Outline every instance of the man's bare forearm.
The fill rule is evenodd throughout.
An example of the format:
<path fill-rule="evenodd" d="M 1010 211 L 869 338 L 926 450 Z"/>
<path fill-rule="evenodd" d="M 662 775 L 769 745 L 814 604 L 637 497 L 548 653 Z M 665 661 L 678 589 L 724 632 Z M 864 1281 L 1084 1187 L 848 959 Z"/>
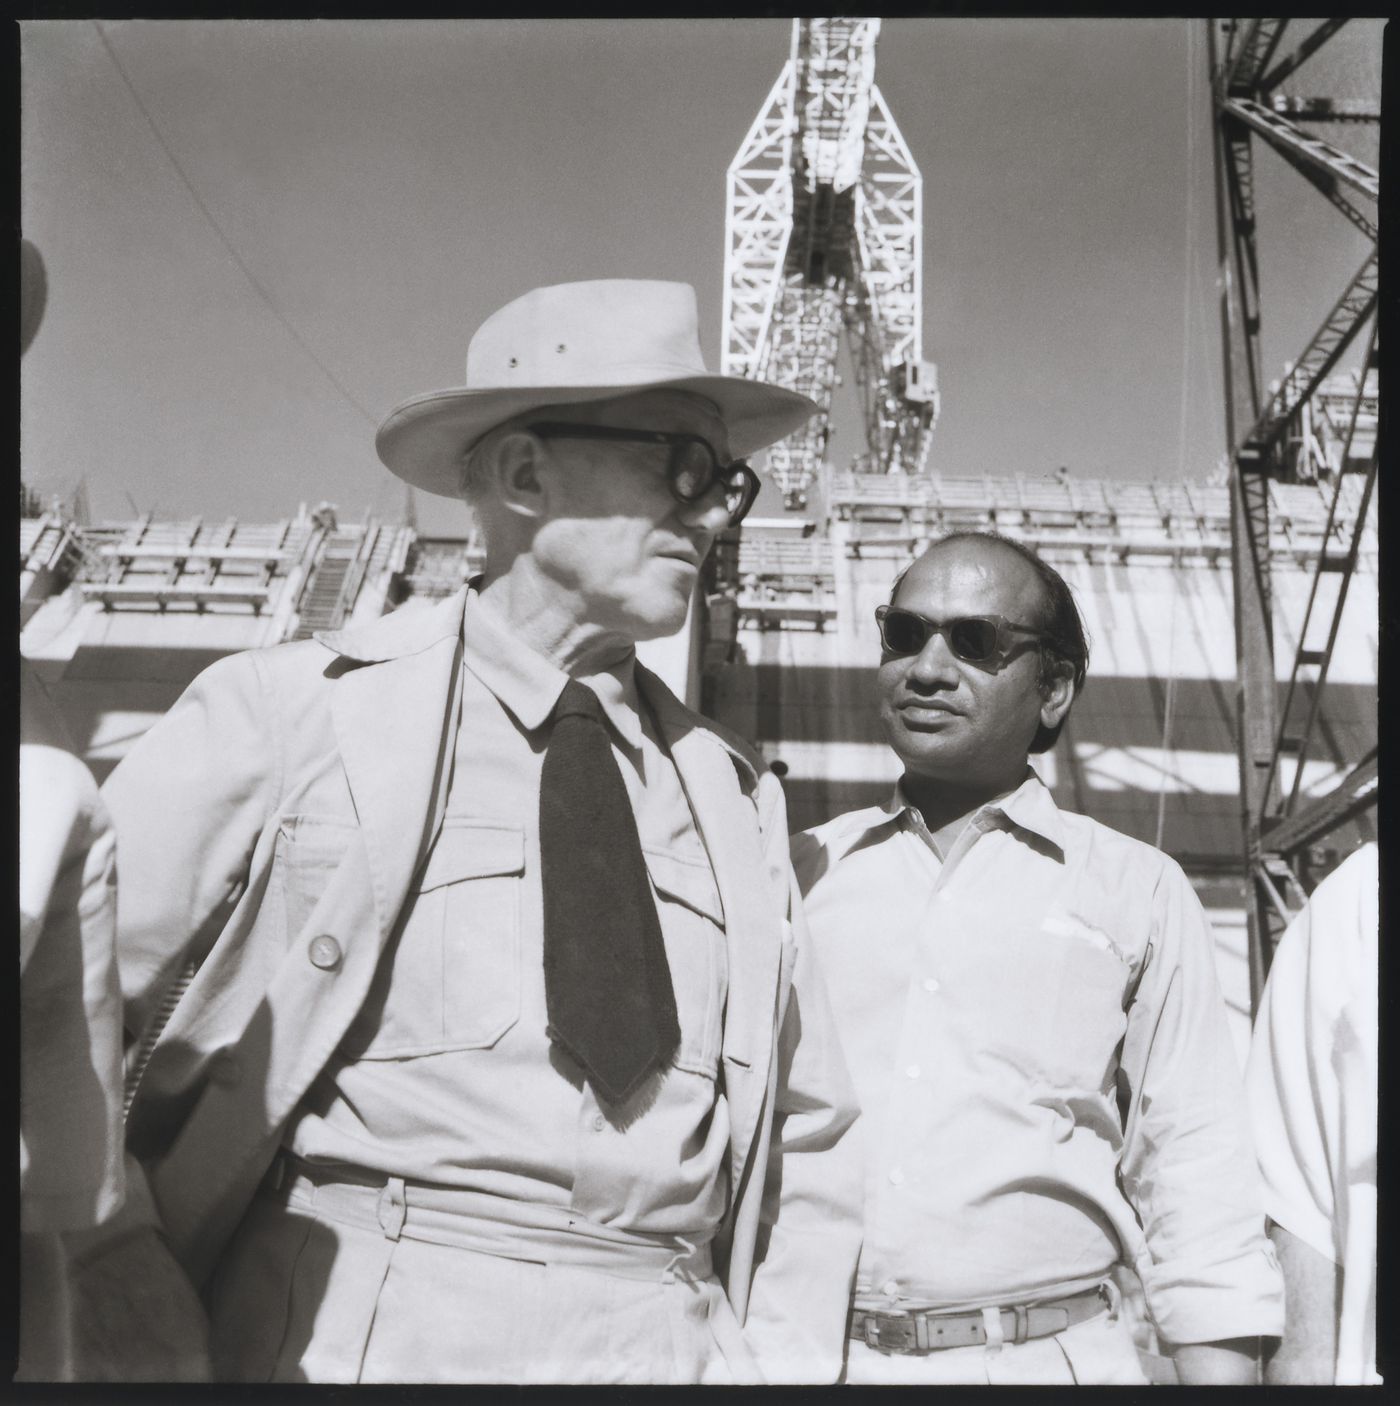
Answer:
<path fill-rule="evenodd" d="M 76 1379 L 107 1382 L 210 1381 L 208 1325 L 201 1300 L 153 1226 L 137 1226 L 115 1240 L 70 1261 L 73 1314 L 73 1360 Z"/>
<path fill-rule="evenodd" d="M 1286 1279 L 1286 1321 L 1284 1337 L 1265 1366 L 1265 1383 L 1272 1385 L 1330 1384 L 1334 1381 L 1337 1339 L 1337 1308 L 1342 1268 L 1279 1225 L 1271 1224 L 1269 1231 Z"/>
<path fill-rule="evenodd" d="M 1178 1382 L 1183 1385 L 1253 1385 L 1258 1383 L 1258 1339 L 1247 1338 L 1208 1343 L 1177 1345 L 1171 1353 L 1177 1372 Z"/>
<path fill-rule="evenodd" d="M 127 1198 L 117 1214 L 103 1225 L 63 1235 L 72 1312 L 72 1365 L 76 1380 L 111 1382 L 138 1381 L 207 1382 L 210 1378 L 207 1319 L 201 1300 L 163 1238 L 156 1209 L 139 1163 L 128 1152 L 125 1163 Z"/>

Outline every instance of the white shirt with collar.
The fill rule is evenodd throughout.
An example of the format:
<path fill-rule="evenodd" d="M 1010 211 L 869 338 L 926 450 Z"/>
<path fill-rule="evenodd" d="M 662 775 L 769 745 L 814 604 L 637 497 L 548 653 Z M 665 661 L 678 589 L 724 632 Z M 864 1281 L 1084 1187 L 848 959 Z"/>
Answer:
<path fill-rule="evenodd" d="M 794 865 L 866 1123 L 865 1236 L 857 1281 L 859 1306 L 951 1309 L 1029 1303 L 1094 1285 L 1121 1259 L 1138 1268 L 1158 1330 L 1169 1343 L 1201 1342 L 1282 1331 L 1281 1280 L 1267 1239 L 1238 1070 L 1215 972 L 1209 923 L 1185 875 L 1170 857 L 1091 819 L 1060 810 L 1033 770 L 1014 792 L 977 812 L 944 858 L 900 787 L 886 804 L 842 815 L 793 839 Z"/>

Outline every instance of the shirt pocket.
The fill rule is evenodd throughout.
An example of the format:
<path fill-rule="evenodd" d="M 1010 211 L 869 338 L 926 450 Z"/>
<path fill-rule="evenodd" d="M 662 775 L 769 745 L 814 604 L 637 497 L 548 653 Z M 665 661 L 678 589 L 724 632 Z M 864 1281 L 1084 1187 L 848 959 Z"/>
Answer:
<path fill-rule="evenodd" d="M 377 971 L 368 1000 L 352 1026 L 345 1054 L 364 1059 L 404 1058 L 493 1046 L 519 1019 L 521 1004 L 520 902 L 525 863 L 523 827 L 504 823 L 446 819 L 401 919 L 395 939 Z"/>
<path fill-rule="evenodd" d="M 1131 974 L 1128 965 L 1111 945 L 1097 940 L 1094 932 L 1073 930 L 1066 923 L 1054 922 L 1009 933 L 1000 942 L 1002 960 L 997 964 L 999 992 L 988 991 L 988 1042 L 999 1056 L 1023 1074 L 1031 1085 L 1068 1095 L 1092 1095 L 1103 1091 L 1111 1080 L 1116 1050 L 1127 1024 L 1122 1005 Z"/>
<path fill-rule="evenodd" d="M 719 892 L 706 855 L 672 849 L 668 850 L 645 846 L 644 856 L 655 894 L 677 1008 L 681 1037 L 675 1067 L 716 1079 L 721 1038 L 721 1013 L 726 992 L 727 967 L 723 915 Z"/>

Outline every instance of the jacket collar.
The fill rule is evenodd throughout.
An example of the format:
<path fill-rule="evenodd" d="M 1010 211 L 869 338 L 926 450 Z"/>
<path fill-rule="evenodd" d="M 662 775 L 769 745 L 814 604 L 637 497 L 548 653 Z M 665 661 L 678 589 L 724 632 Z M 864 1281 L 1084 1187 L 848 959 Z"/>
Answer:
<path fill-rule="evenodd" d="M 716 728 L 706 725 L 709 721 L 683 704 L 661 678 L 638 661 L 635 666 L 635 676 L 638 688 L 650 706 L 669 743 L 679 735 L 700 729 L 709 740 L 724 750 L 735 762 L 751 785 L 757 785 L 758 774 L 750 757 L 736 747 Z"/>
<path fill-rule="evenodd" d="M 401 608 L 366 623 L 314 634 L 316 640 L 343 657 L 366 663 L 386 661 L 419 653 L 444 639 L 460 634 L 468 589 L 465 585 L 450 597 L 432 605 Z"/>
<path fill-rule="evenodd" d="M 764 847 L 756 806 L 744 802 L 740 778 L 758 778 L 751 761 L 701 717 L 685 707 L 656 675 L 639 664 L 636 669 L 638 687 L 653 711 L 687 795 L 720 892 L 725 921 L 729 969 L 722 1053 L 743 1075 L 728 1066 L 733 1171 L 736 1186 L 757 1124 L 774 1034 L 772 1017 L 779 976 L 781 940 L 776 917 L 787 905 L 785 865 L 779 893 L 770 889 L 776 878 L 763 863 Z M 726 756 L 735 759 L 739 771 L 727 764 Z"/>
<path fill-rule="evenodd" d="M 536 729 L 548 718 L 569 676 L 510 635 L 489 607 L 483 609 L 473 579 L 448 598 L 431 606 L 397 610 L 361 625 L 317 633 L 313 638 L 342 656 L 363 663 L 384 662 L 417 654 L 459 633 L 464 637 L 466 664 L 527 729 Z M 623 740 L 633 748 L 641 745 L 641 724 L 637 709 L 637 689 L 632 677 L 633 662 L 631 658 L 615 668 L 580 677 L 598 696 L 609 721 Z"/>

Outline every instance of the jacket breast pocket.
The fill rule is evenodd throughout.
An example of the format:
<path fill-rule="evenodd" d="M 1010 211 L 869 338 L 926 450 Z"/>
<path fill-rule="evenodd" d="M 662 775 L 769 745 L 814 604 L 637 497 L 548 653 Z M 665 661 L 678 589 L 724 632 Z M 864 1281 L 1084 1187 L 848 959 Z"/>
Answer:
<path fill-rule="evenodd" d="M 306 926 L 330 879 L 344 858 L 356 834 L 354 822 L 309 814 L 284 817 L 279 824 L 278 849 L 286 940 L 290 943 L 298 937 Z"/>
<path fill-rule="evenodd" d="M 345 1053 L 364 1059 L 397 1058 L 490 1047 L 518 1022 L 521 1002 L 520 891 L 524 869 L 524 830 L 515 824 L 447 818 L 439 834 L 373 982 L 370 996 L 351 1029 Z"/>
<path fill-rule="evenodd" d="M 711 1078 L 716 1078 L 722 1033 L 721 1013 L 726 993 L 727 968 L 723 914 L 719 892 L 705 852 L 665 850 L 644 846 L 644 857 L 655 893 L 682 1036 L 675 1067 Z"/>

